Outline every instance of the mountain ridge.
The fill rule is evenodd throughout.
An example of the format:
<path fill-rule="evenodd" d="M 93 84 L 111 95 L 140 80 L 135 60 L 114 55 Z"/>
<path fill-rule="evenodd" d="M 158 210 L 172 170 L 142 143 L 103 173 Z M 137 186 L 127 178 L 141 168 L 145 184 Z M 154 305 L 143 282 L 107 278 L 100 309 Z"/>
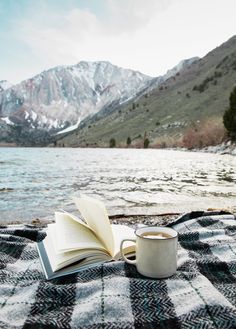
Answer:
<path fill-rule="evenodd" d="M 28 132 L 34 135 L 35 131 L 43 130 L 45 134 L 52 135 L 70 126 L 77 124 L 86 117 L 94 114 L 107 106 L 113 106 L 122 102 L 133 96 L 148 84 L 152 78 L 135 71 L 120 68 L 104 61 L 100 62 L 87 62 L 83 61 L 71 66 L 58 66 L 42 72 L 30 79 L 28 79 L 0 93 L 0 113 L 1 123 L 10 124 L 12 129 L 20 127 L 20 131 Z"/>
<path fill-rule="evenodd" d="M 12 142 L 16 141 L 20 144 L 46 144 L 52 140 L 55 135 L 68 132 L 76 129 L 83 120 L 94 116 L 97 112 L 100 115 L 105 115 L 136 96 L 150 90 L 170 76 L 178 69 L 174 68 L 168 72 L 168 76 L 154 77 L 150 77 L 137 71 L 121 68 L 106 61 L 97 61 L 93 62 L 82 61 L 72 66 L 65 65 L 55 67 L 44 71 L 29 79 L 24 80 L 20 83 L 3 90 L 0 94 L 0 127 L 2 140 Z M 181 62 L 181 68 L 188 64 L 189 60 Z"/>
<path fill-rule="evenodd" d="M 148 138 L 151 145 L 158 147 L 162 145 L 173 146 L 183 145 L 183 141 L 188 131 L 191 127 L 200 133 L 200 129 L 208 124 L 207 133 L 214 127 L 224 133 L 224 129 L 222 119 L 223 114 L 228 105 L 229 96 L 236 82 L 236 36 L 234 36 L 227 41 L 209 52 L 202 58 L 195 61 L 188 67 L 184 68 L 177 74 L 169 78 L 158 86 L 140 97 L 133 99 L 130 103 L 123 107 L 119 107 L 115 112 L 106 117 L 93 122 L 88 121 L 84 127 L 69 136 L 64 137 L 58 144 L 62 143 L 66 146 L 89 146 L 96 147 L 98 146 L 107 147 L 111 138 L 116 140 L 117 146 L 125 147 L 128 136 L 132 141 L 131 146 L 138 147 L 143 144 L 144 139 Z"/>

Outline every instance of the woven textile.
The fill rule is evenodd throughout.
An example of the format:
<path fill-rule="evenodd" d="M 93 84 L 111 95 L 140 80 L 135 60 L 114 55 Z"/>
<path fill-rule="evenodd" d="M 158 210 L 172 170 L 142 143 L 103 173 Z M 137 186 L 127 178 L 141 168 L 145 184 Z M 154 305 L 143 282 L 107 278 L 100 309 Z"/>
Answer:
<path fill-rule="evenodd" d="M 34 242 L 43 239 L 45 233 L 41 230 L 24 226 L 0 227 L 0 328 L 128 328 L 220 328 L 236 328 L 236 221 L 233 215 L 191 213 L 183 216 L 174 223 L 170 225 L 179 232 L 178 260 L 178 271 L 173 277 L 163 280 L 154 280 L 145 278 L 138 274 L 135 267 L 120 261 L 97 266 L 73 275 L 49 281 L 45 281 Z"/>

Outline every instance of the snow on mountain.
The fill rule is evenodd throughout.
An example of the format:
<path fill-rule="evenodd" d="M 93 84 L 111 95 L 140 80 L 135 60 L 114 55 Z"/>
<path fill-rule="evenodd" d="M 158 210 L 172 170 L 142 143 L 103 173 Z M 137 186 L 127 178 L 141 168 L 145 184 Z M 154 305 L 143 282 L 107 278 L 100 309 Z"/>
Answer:
<path fill-rule="evenodd" d="M 0 80 L 0 92 L 2 92 L 7 89 L 13 86 L 14 85 L 9 82 L 10 81 L 4 80 Z"/>
<path fill-rule="evenodd" d="M 7 124 L 8 125 L 14 125 L 14 123 L 7 117 L 1 117 L 1 120 Z"/>
<path fill-rule="evenodd" d="M 171 69 L 167 71 L 167 73 L 162 77 L 165 79 L 167 79 L 175 75 L 182 70 L 190 66 L 195 62 L 199 60 L 199 57 L 191 57 L 193 58 L 183 60 L 181 61 L 175 66 Z"/>
<path fill-rule="evenodd" d="M 63 130 L 66 132 L 69 127 L 77 127 L 79 122 L 88 117 L 107 107 L 115 106 L 135 96 L 144 88 L 148 85 L 152 78 L 138 72 L 121 68 L 104 61 L 98 62 L 87 62 L 83 61 L 73 66 L 60 66 L 47 70 L 32 78 L 24 81 L 17 85 L 11 87 L 0 93 L 0 118 L 8 117 L 10 121 L 17 125 L 26 125 L 31 128 L 36 129 L 43 129 L 54 133 Z"/>
<path fill-rule="evenodd" d="M 66 133 L 74 130 L 77 129 L 80 123 L 80 120 L 78 120 L 78 122 L 74 125 L 68 127 L 58 132 L 57 131 L 57 135 L 64 133 Z"/>

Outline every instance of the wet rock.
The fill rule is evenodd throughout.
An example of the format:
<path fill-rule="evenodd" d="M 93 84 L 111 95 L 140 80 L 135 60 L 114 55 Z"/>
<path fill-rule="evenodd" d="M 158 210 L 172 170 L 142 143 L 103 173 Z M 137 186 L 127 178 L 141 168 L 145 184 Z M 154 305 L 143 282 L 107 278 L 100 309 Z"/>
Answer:
<path fill-rule="evenodd" d="M 15 190 L 12 188 L 0 188 L 0 192 L 11 192 Z"/>

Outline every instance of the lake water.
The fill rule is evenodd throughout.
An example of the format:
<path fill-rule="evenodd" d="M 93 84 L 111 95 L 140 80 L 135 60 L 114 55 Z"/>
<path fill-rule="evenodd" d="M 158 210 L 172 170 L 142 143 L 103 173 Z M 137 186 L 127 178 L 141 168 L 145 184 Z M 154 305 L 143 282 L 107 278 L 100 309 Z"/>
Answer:
<path fill-rule="evenodd" d="M 29 220 L 36 218 L 53 218 L 55 210 L 62 208 L 68 211 L 77 212 L 71 198 L 79 192 L 102 199 L 105 203 L 110 214 L 120 213 L 131 214 L 155 214 L 175 212 L 183 212 L 211 208 L 229 208 L 236 211 L 236 157 L 229 155 L 223 155 L 165 150 L 143 149 L 90 149 L 68 148 L 0 148 L 0 221 Z"/>

